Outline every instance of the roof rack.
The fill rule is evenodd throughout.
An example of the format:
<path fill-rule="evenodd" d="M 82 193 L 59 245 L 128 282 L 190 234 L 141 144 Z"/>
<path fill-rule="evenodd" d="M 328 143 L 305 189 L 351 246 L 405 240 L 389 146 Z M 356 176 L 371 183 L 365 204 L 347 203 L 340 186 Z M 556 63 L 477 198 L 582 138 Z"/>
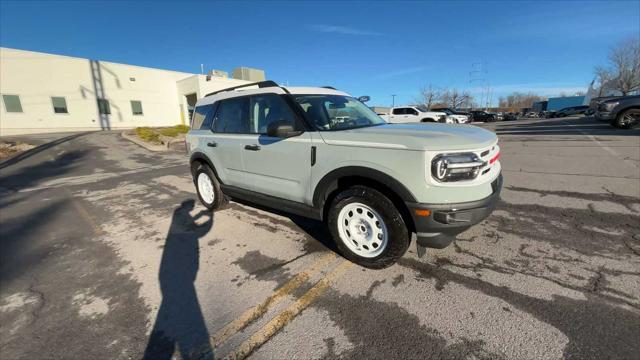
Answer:
<path fill-rule="evenodd" d="M 330 89 L 334 90 L 338 90 L 337 89 L 331 86 L 322 86 L 322 88 Z"/>
<path fill-rule="evenodd" d="M 251 83 L 237 86 L 223 89 L 206 94 L 205 97 L 217 94 L 223 92 L 234 90 L 241 88 L 253 86 L 258 86 L 258 88 L 273 87 L 278 87 L 282 88 L 285 92 L 289 93 L 286 89 L 280 86 L 276 83 L 275 82 L 270 80 L 266 80 L 266 81 Z"/>

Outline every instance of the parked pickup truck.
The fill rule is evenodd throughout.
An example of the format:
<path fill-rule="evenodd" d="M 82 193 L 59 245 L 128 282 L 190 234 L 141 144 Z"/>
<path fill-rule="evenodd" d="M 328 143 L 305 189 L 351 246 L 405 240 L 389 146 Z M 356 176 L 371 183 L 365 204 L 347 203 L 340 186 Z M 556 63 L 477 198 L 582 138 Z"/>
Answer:
<path fill-rule="evenodd" d="M 445 248 L 460 233 L 489 216 L 499 196 L 502 180 L 498 139 L 495 133 L 471 125 L 421 124 L 389 124 L 356 98 L 339 90 L 317 87 L 282 87 L 271 80 L 213 92 L 197 101 L 186 143 L 190 155 L 191 171 L 199 199 L 204 206 L 213 211 L 222 208 L 229 198 L 323 221 L 341 254 L 352 261 L 369 268 L 383 268 L 393 264 L 404 255 L 416 233 L 418 255 L 423 256 L 426 248 Z M 246 239 L 259 245 L 260 239 Z"/>
<path fill-rule="evenodd" d="M 427 111 L 426 109 L 422 109 L 416 106 L 407 106 L 403 107 L 394 107 L 390 109 L 390 115 L 381 115 L 381 117 L 390 123 L 405 123 L 428 122 L 451 123 L 456 123 L 455 119 L 448 117 L 446 113 L 442 112 Z"/>

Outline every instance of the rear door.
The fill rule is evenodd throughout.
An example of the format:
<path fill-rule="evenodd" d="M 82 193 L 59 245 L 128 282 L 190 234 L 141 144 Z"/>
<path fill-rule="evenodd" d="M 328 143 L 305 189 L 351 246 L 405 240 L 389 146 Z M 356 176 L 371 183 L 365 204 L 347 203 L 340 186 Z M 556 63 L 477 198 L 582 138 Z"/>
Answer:
<path fill-rule="evenodd" d="M 212 133 L 208 138 L 207 146 L 212 160 L 220 178 L 224 184 L 239 187 L 245 189 L 251 189 L 251 178 L 245 175 L 242 157 L 245 145 L 251 142 L 251 136 L 248 132 L 249 128 L 249 115 L 248 110 L 249 102 L 249 98 L 245 96 L 227 99 L 220 101 L 213 120 Z"/>
<path fill-rule="evenodd" d="M 390 115 L 390 122 L 395 123 L 401 123 L 406 121 L 406 113 L 405 108 L 393 108 Z"/>
<path fill-rule="evenodd" d="M 295 129 L 303 129 L 290 107 L 280 95 L 272 94 L 255 95 L 250 97 L 249 132 L 250 142 L 243 151 L 243 157 L 246 174 L 251 179 L 253 191 L 300 203 L 304 203 L 309 187 L 309 181 L 311 173 L 311 142 L 312 136 L 310 132 L 305 132 L 298 136 L 287 138 L 271 137 L 267 135 L 267 126 L 276 121 L 282 121 L 293 124 Z"/>

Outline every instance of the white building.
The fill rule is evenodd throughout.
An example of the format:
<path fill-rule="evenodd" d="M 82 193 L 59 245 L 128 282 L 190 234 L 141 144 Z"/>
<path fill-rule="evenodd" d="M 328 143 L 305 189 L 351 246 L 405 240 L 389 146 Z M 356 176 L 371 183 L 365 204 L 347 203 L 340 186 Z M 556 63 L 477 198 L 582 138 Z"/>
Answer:
<path fill-rule="evenodd" d="M 158 69 L 101 61 L 6 48 L 0 48 L 0 90 L 2 106 L 0 113 L 0 136 L 35 133 L 119 129 L 147 126 L 168 126 L 189 123 L 190 111 L 197 99 L 213 91 L 247 83 L 249 81 Z"/>

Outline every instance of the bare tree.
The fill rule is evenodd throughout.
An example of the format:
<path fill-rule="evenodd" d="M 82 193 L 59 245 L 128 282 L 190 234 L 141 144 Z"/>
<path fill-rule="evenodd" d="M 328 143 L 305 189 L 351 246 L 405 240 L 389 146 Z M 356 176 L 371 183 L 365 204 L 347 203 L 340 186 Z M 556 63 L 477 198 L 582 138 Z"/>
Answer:
<path fill-rule="evenodd" d="M 599 66 L 594 69 L 597 83 L 598 81 L 598 97 L 603 96 L 607 89 L 611 89 L 613 85 L 611 82 L 614 77 L 611 70 L 602 66 Z"/>
<path fill-rule="evenodd" d="M 504 97 L 500 97 L 499 102 L 499 106 L 506 108 L 508 107 L 513 108 L 530 108 L 534 102 L 542 101 L 546 99 L 545 97 L 530 92 L 528 93 L 514 92 Z"/>
<path fill-rule="evenodd" d="M 419 97 L 416 101 L 424 106 L 429 109 L 439 101 L 441 97 L 441 90 L 438 89 L 430 84 L 424 87 L 420 90 Z"/>
<path fill-rule="evenodd" d="M 619 45 L 612 49 L 609 55 L 609 59 L 613 66 L 617 75 L 613 82 L 617 89 L 621 91 L 624 96 L 635 90 L 640 89 L 640 37 L 635 37 L 622 42 Z"/>
<path fill-rule="evenodd" d="M 599 96 L 603 95 L 604 91 L 608 89 L 620 91 L 623 95 L 627 95 L 632 92 L 640 89 L 640 37 L 633 37 L 620 43 L 611 49 L 608 57 L 611 66 L 607 67 L 598 66 L 594 71 L 600 85 Z"/>
<path fill-rule="evenodd" d="M 460 92 L 458 89 L 455 88 L 451 89 L 444 89 L 441 94 L 440 99 L 439 98 L 440 103 L 444 104 L 448 107 L 454 108 L 458 108 L 464 103 L 471 97 L 470 93 L 467 91 Z"/>

